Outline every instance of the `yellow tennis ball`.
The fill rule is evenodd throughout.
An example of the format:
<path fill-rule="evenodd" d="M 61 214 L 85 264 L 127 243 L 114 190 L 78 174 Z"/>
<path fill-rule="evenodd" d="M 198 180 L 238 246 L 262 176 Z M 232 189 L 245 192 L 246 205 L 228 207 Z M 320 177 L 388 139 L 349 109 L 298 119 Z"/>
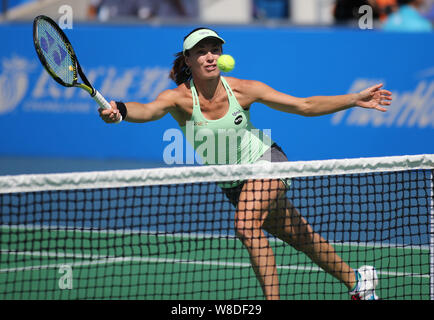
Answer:
<path fill-rule="evenodd" d="M 224 72 L 229 72 L 233 70 L 235 66 L 235 62 L 234 58 L 230 55 L 224 54 L 219 57 L 217 61 L 217 65 L 220 70 Z"/>

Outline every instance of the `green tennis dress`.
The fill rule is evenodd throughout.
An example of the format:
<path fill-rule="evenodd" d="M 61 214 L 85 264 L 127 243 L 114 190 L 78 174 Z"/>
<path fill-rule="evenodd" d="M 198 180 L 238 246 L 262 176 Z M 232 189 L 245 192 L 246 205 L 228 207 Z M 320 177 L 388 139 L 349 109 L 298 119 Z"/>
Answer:
<path fill-rule="evenodd" d="M 253 126 L 250 120 L 250 112 L 242 108 L 224 77 L 220 78 L 228 96 L 229 106 L 227 113 L 221 118 L 214 120 L 206 119 L 201 111 L 198 94 L 192 79 L 190 84 L 193 100 L 193 110 L 191 119 L 181 128 L 187 140 L 194 148 L 197 154 L 201 159 L 203 164 L 210 165 L 233 164 L 248 164 L 255 163 L 270 147 L 273 143 L 270 136 Z M 239 181 L 224 185 L 227 187 L 239 184 Z"/>

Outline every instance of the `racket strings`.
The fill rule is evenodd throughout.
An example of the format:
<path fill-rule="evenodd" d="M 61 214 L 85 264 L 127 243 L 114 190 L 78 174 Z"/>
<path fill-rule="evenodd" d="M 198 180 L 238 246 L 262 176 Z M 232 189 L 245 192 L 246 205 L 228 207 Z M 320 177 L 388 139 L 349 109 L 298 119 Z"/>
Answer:
<path fill-rule="evenodd" d="M 44 20 L 39 20 L 37 26 L 38 34 L 37 41 L 39 42 L 40 50 L 45 59 L 48 66 L 54 74 L 58 77 L 65 83 L 71 85 L 73 84 L 76 77 L 75 63 L 66 43 L 56 29 L 48 22 Z"/>

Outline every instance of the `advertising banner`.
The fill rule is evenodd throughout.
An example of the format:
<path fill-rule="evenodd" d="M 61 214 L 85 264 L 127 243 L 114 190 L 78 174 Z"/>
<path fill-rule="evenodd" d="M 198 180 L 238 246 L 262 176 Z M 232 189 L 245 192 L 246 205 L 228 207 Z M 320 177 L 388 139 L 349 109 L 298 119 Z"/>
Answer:
<path fill-rule="evenodd" d="M 255 127 L 269 130 L 272 139 L 282 146 L 290 161 L 434 153 L 434 34 L 405 34 L 366 30 L 328 29 L 305 29 L 215 26 L 216 31 L 226 40 L 223 51 L 236 59 L 235 69 L 224 76 L 262 81 L 275 89 L 297 97 L 346 94 L 359 91 L 380 82 L 393 93 L 393 102 L 386 113 L 363 109 L 359 107 L 320 117 L 306 117 L 283 113 L 257 103 L 251 106 L 251 119 Z M 3 44 L 0 49 L 0 156 L 74 157 L 104 159 L 132 159 L 164 162 L 163 155 L 171 142 L 167 137 L 167 130 L 180 129 L 175 121 L 169 114 L 157 121 L 143 124 L 122 123 L 114 125 L 105 124 L 98 116 L 97 106 L 84 90 L 62 87 L 51 78 L 38 61 L 32 42 L 32 24 L 1 24 L 0 35 Z M 72 29 L 65 31 L 73 45 L 81 65 L 90 81 L 108 100 L 150 102 L 161 92 L 176 86 L 168 77 L 176 52 L 181 51 L 183 39 L 195 26 L 104 25 L 75 23 Z"/>

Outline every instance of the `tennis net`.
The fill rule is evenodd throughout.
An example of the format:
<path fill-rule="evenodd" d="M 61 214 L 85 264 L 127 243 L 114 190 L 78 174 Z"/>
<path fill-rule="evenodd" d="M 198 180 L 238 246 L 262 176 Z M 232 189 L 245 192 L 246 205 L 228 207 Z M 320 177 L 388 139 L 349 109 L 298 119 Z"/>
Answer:
<path fill-rule="evenodd" d="M 291 185 L 283 193 L 316 233 L 334 248 L 337 255 L 355 270 L 364 264 L 376 267 L 379 280 L 376 292 L 381 299 L 434 299 L 434 228 L 433 185 L 434 155 L 410 156 L 241 165 L 189 167 L 51 174 L 0 176 L 1 245 L 0 272 L 0 299 L 198 299 L 202 300 L 239 299 L 264 299 L 264 294 L 249 255 L 253 241 L 246 241 L 250 232 L 242 232 L 240 224 L 248 225 L 250 215 L 239 213 L 243 208 L 253 214 L 267 215 L 265 233 L 275 261 L 281 299 L 349 299 L 348 289 L 342 282 L 318 266 L 303 249 L 306 244 L 302 242 L 294 219 L 286 226 L 286 220 L 273 219 L 289 202 L 270 201 L 259 210 L 256 206 L 273 193 L 271 179 L 286 180 Z M 255 180 L 255 184 L 245 183 L 237 212 L 220 187 L 222 182 Z M 281 232 L 285 226 L 291 231 L 286 237 Z M 259 192 L 247 186 L 260 186 Z"/>

